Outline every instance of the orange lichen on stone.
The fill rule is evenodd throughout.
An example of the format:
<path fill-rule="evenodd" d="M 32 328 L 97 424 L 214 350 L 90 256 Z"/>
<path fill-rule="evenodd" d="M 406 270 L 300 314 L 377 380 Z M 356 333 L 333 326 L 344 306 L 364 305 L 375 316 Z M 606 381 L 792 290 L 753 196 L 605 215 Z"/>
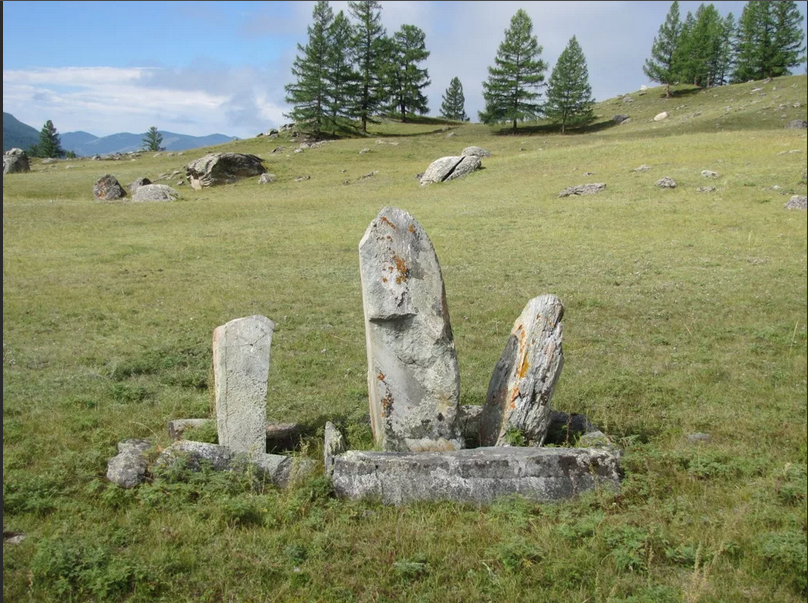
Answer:
<path fill-rule="evenodd" d="M 390 412 L 392 408 L 393 402 L 392 396 L 388 393 L 381 401 L 382 411 L 382 416 L 385 417 L 389 416 Z"/>
<path fill-rule="evenodd" d="M 379 370 L 377 377 L 377 378 L 379 381 L 383 381 L 384 380 L 386 376 L 380 371 Z"/>
<path fill-rule="evenodd" d="M 392 228 L 397 230 L 397 227 L 385 216 L 380 217 L 380 221 L 386 224 Z"/>
<path fill-rule="evenodd" d="M 407 281 L 408 274 L 408 270 L 406 264 L 404 260 L 398 256 L 394 254 L 393 259 L 395 266 L 399 273 L 396 279 L 396 283 L 400 284 Z"/>
<path fill-rule="evenodd" d="M 388 282 L 388 279 L 386 277 L 382 277 L 382 282 L 386 282 L 384 283 Z"/>
<path fill-rule="evenodd" d="M 410 233 L 414 233 L 415 232 L 415 228 L 413 224 L 410 224 L 408 228 L 408 230 Z"/>

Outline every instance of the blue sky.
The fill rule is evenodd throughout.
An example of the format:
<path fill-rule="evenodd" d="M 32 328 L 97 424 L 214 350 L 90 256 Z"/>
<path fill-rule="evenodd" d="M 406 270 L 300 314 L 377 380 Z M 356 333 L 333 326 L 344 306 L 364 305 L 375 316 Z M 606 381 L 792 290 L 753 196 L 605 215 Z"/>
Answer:
<path fill-rule="evenodd" d="M 284 85 L 289 83 L 297 43 L 304 44 L 314 2 L 40 2 L 4 1 L 3 6 L 3 109 L 37 129 L 50 118 L 60 132 L 83 130 L 101 136 L 123 131 L 139 133 L 154 125 L 163 130 L 196 135 L 220 133 L 247 138 L 285 122 Z M 467 113 L 474 118 L 483 107 L 482 86 L 513 14 L 521 7 L 531 16 L 544 60 L 549 63 L 548 75 L 572 35 L 576 35 L 586 55 L 594 94 L 600 101 L 649 83 L 641 70 L 654 38 L 669 9 L 671 2 L 500 2 L 382 2 L 382 21 L 390 35 L 406 22 L 423 28 L 431 55 L 426 63 L 433 84 L 427 89 L 431 114 L 438 114 L 441 98 L 452 77 L 459 77 L 464 87 Z M 723 16 L 732 11 L 737 18 L 746 2 L 713 2 Z M 699 2 L 680 2 L 682 15 L 697 9 Z M 347 2 L 330 2 L 335 11 L 347 9 Z M 805 17 L 806 2 L 798 3 Z"/>

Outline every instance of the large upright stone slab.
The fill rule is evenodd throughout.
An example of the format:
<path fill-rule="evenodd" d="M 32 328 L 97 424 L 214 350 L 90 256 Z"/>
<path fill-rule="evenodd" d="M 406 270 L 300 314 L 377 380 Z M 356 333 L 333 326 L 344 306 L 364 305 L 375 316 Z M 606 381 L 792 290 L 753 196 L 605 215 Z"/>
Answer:
<path fill-rule="evenodd" d="M 433 246 L 422 226 L 407 212 L 387 206 L 372 221 L 359 245 L 360 264 L 368 358 L 368 382 L 371 422 L 376 442 L 389 451 L 443 451 L 463 448 L 463 440 L 456 421 L 459 401 L 459 371 L 440 267 Z"/>
<path fill-rule="evenodd" d="M 215 329 L 213 336 L 213 357 L 218 438 L 219 444 L 237 452 L 264 453 L 266 449 L 266 401 L 271 339 L 275 323 L 263 316 L 251 316 L 233 320 Z"/>
<path fill-rule="evenodd" d="M 554 387 L 562 369 L 563 363 L 561 319 L 563 315 L 563 306 L 555 295 L 543 295 L 530 300 L 514 325 L 504 351 L 493 372 L 480 424 L 480 446 L 501 446 L 507 444 L 509 431 L 518 431 L 527 443 L 538 446 L 544 442 L 551 419 L 550 403 Z"/>

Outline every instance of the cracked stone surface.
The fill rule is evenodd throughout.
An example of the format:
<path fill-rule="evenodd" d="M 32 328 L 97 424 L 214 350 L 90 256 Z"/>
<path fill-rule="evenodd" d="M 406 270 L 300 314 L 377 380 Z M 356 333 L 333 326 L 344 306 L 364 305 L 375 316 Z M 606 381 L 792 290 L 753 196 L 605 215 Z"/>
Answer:
<path fill-rule="evenodd" d="M 620 451 L 615 449 L 511 447 L 489 447 L 448 452 L 410 453 L 351 451 L 334 457 L 332 481 L 336 495 L 352 499 L 370 498 L 397 505 L 413 502 L 447 500 L 487 505 L 502 496 L 517 494 L 538 502 L 565 500 L 585 491 L 600 488 L 618 489 L 621 477 Z"/>
<path fill-rule="evenodd" d="M 421 186 L 436 183 L 444 182 L 465 176 L 481 167 L 481 161 L 479 156 L 466 155 L 468 156 L 449 156 L 441 158 L 431 163 L 420 179 Z"/>
<path fill-rule="evenodd" d="M 371 423 L 376 441 L 384 450 L 413 451 L 452 450 L 462 448 L 463 440 L 456 423 L 459 401 L 459 371 L 440 266 L 432 244 L 422 226 L 407 212 L 387 206 L 372 221 L 359 245 L 360 264 L 368 362 L 368 385 Z"/>
<path fill-rule="evenodd" d="M 544 442 L 551 420 L 551 398 L 563 366 L 562 335 L 561 321 L 564 309 L 559 299 L 553 295 L 542 295 L 530 300 L 515 322 L 504 350 L 492 374 L 484 408 L 480 421 L 480 445 L 485 446 L 504 446 L 509 431 L 518 430 L 529 444 L 539 446 Z"/>
<path fill-rule="evenodd" d="M 213 336 L 213 362 L 215 386 L 215 398 L 218 438 L 219 444 L 238 452 L 263 453 L 266 449 L 266 400 L 271 341 L 275 323 L 263 316 L 251 316 L 233 320 L 215 329 Z"/>

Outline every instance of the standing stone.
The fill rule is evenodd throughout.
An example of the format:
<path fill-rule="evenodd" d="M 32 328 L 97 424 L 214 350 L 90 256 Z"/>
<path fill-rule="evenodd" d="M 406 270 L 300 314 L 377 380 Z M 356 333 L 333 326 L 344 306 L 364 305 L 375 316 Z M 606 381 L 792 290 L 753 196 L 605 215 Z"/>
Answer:
<path fill-rule="evenodd" d="M 93 191 L 95 198 L 101 200 L 114 200 L 126 197 L 126 192 L 115 177 L 109 174 L 106 174 L 99 179 L 94 186 Z"/>
<path fill-rule="evenodd" d="M 542 295 L 531 300 L 516 321 L 504 351 L 494 370 L 489 386 L 487 397 L 480 423 L 480 446 L 501 446 L 506 444 L 509 431 L 518 430 L 528 443 L 540 446 L 544 441 L 552 418 L 550 403 L 554 388 L 563 366 L 562 335 L 561 319 L 564 311 L 560 301 L 555 295 Z"/>
<path fill-rule="evenodd" d="M 219 444 L 238 452 L 255 453 L 264 453 L 266 449 L 266 401 L 271 339 L 275 323 L 263 316 L 251 316 L 233 320 L 215 329 L 213 336 L 213 356 L 216 412 Z"/>
<path fill-rule="evenodd" d="M 12 148 L 5 152 L 3 158 L 3 174 L 24 173 L 30 171 L 29 158 L 26 152 L 19 148 Z"/>
<path fill-rule="evenodd" d="M 359 245 L 360 264 L 368 360 L 368 382 L 371 422 L 376 442 L 389 451 L 443 451 L 463 448 L 463 440 L 456 423 L 459 401 L 459 371 L 440 267 L 433 246 L 422 226 L 407 212 L 387 206 L 372 221 Z"/>

